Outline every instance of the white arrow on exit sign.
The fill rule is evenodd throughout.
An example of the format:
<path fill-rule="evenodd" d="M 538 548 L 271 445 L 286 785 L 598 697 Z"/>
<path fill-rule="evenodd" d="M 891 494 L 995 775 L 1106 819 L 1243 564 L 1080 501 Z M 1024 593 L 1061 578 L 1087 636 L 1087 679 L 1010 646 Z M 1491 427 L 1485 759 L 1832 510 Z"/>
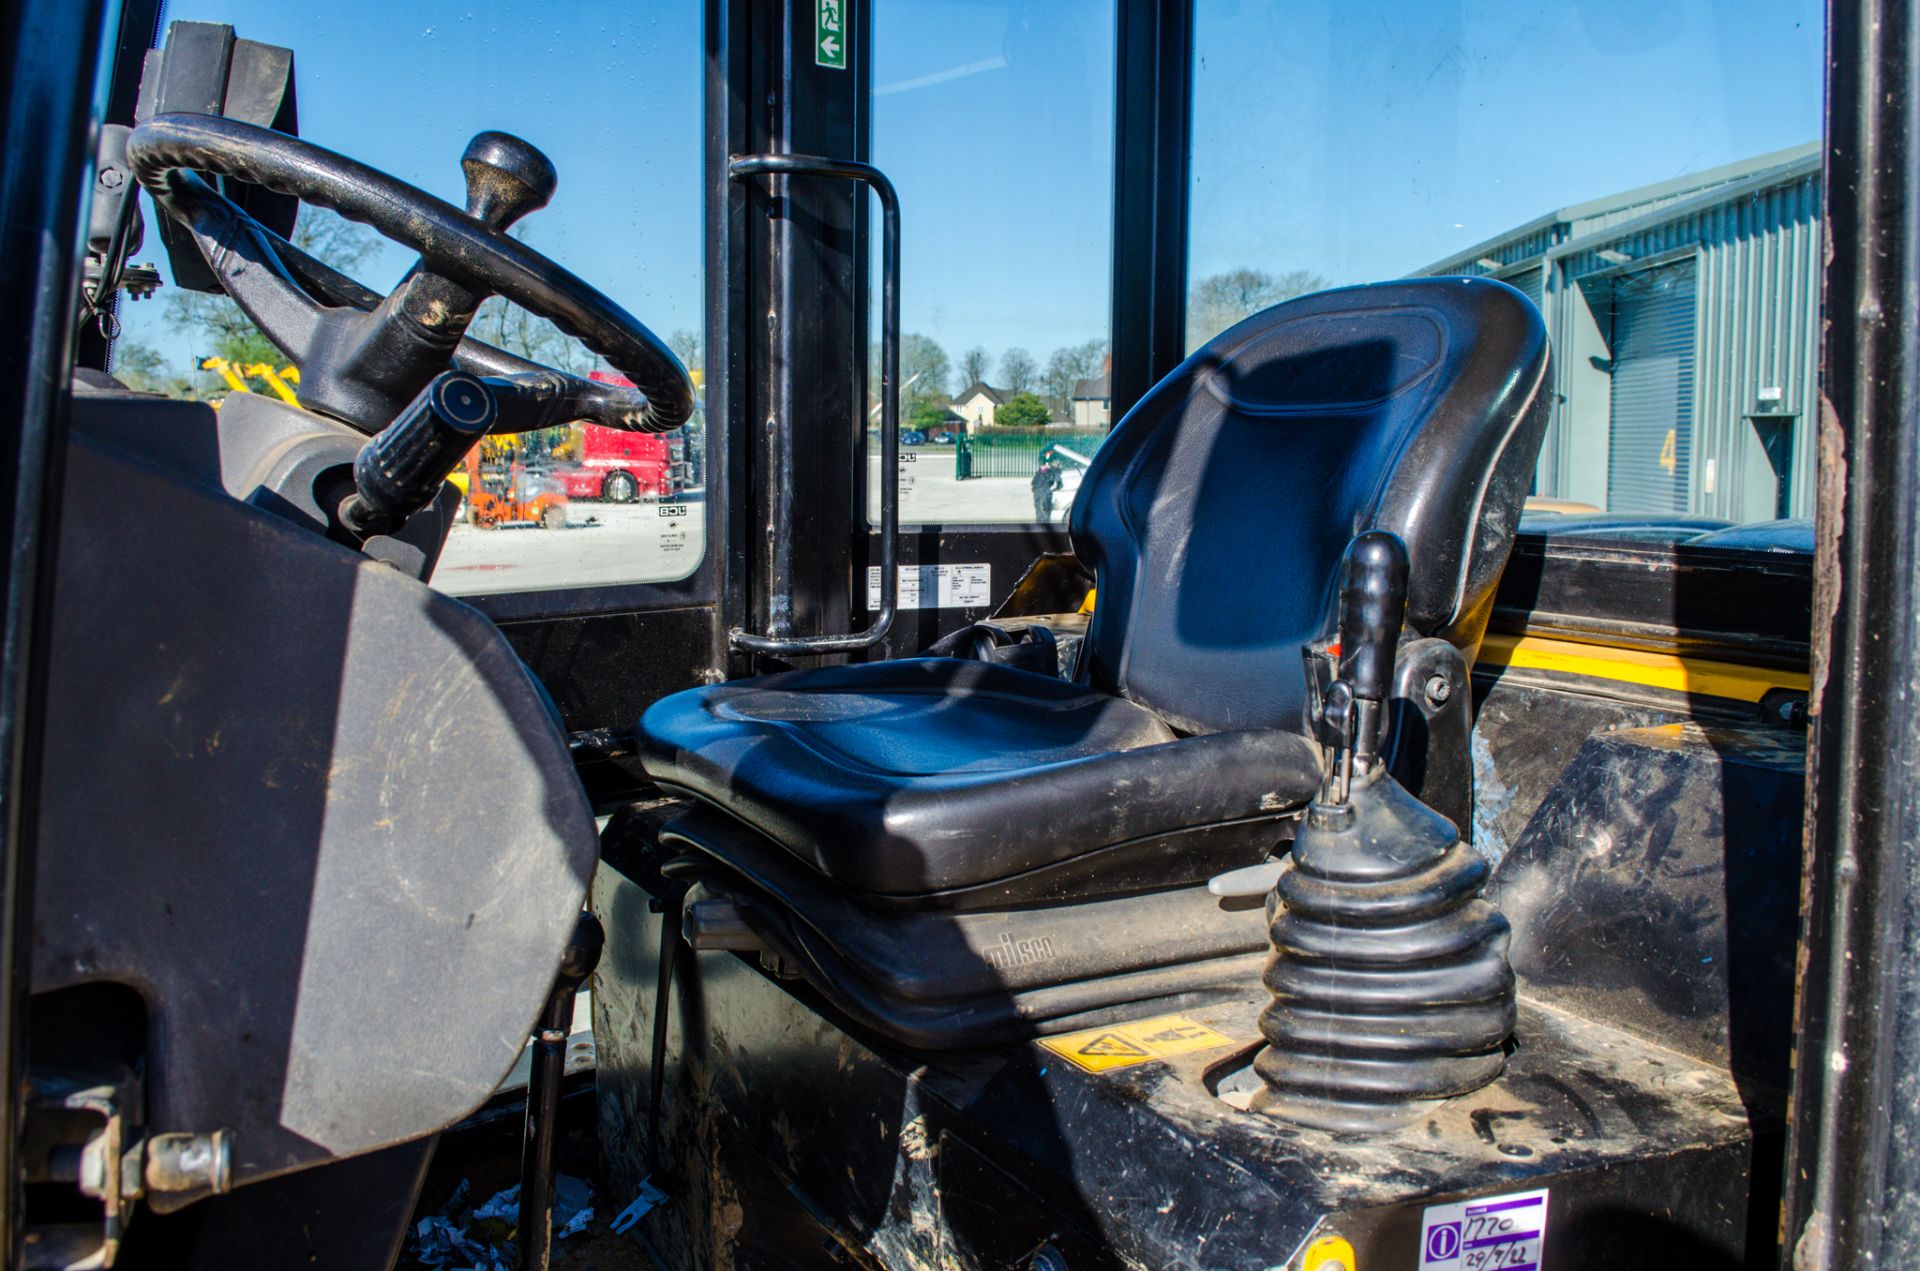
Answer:
<path fill-rule="evenodd" d="M 842 0 L 816 0 L 816 65 L 843 70 L 846 65 Z"/>

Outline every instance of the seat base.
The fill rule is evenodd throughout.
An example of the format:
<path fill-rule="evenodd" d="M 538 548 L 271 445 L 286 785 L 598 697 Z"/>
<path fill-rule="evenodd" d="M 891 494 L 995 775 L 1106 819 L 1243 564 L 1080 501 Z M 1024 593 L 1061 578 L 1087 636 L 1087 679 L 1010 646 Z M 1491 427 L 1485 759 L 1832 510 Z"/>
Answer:
<path fill-rule="evenodd" d="M 962 908 L 1183 887 L 1264 857 L 1291 837 L 1291 819 L 1321 781 L 1319 750 L 1304 735 L 1275 728 L 1180 737 L 1151 711 L 1116 696 L 997 664 L 925 657 L 781 673 L 683 691 L 656 702 L 640 719 L 640 754 L 648 775 L 664 790 L 695 795 L 862 903 L 878 907 Z"/>
<path fill-rule="evenodd" d="M 929 1051 L 974 1047 L 1098 1024 L 1117 1013 L 1136 1014 L 1142 1002 L 1168 1001 L 1172 1008 L 1244 990 L 1258 978 L 1267 950 L 1265 908 L 1258 899 L 1214 897 L 1202 886 L 1018 907 L 956 911 L 876 909 L 860 904 L 750 828 L 712 809 L 700 807 L 662 826 L 657 840 L 674 876 L 694 883 L 689 900 L 718 895 L 730 901 L 765 947 L 852 1020 L 904 1044 Z"/>

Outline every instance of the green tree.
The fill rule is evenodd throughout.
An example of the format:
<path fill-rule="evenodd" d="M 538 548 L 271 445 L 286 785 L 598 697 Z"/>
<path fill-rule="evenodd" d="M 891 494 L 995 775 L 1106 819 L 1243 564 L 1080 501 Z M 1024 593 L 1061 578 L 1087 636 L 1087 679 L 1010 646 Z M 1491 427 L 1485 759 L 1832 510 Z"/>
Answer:
<path fill-rule="evenodd" d="M 122 339 L 114 343 L 112 359 L 112 373 L 132 390 L 180 398 L 195 397 L 193 380 L 169 367 L 164 356 L 151 346 L 138 341 Z"/>
<path fill-rule="evenodd" d="M 1190 294 L 1187 317 L 1187 349 L 1190 353 L 1222 331 L 1257 312 L 1289 299 L 1323 289 L 1329 284 L 1325 277 L 1311 270 L 1297 269 L 1275 276 L 1259 270 L 1244 267 L 1209 276 L 1195 285 Z"/>
<path fill-rule="evenodd" d="M 1007 389 L 1016 394 L 1030 391 L 1037 386 L 1039 372 L 1036 362 L 1025 348 L 1016 347 L 1007 350 L 1000 359 L 1000 375 Z"/>
<path fill-rule="evenodd" d="M 995 408 L 994 424 L 1004 426 L 1038 426 L 1051 422 L 1048 408 L 1040 398 L 1029 392 L 1022 392 Z"/>
<path fill-rule="evenodd" d="M 903 401 L 909 405 L 927 398 L 944 399 L 948 393 L 951 365 L 947 354 L 937 340 L 920 333 L 908 333 L 902 338 L 900 352 L 900 369 Z"/>
<path fill-rule="evenodd" d="M 960 377 L 962 389 L 976 382 L 985 382 L 992 366 L 992 357 L 984 347 L 976 346 L 962 354 L 960 365 Z"/>
<path fill-rule="evenodd" d="M 953 424 L 956 418 L 950 408 L 930 398 L 922 398 L 915 402 L 909 414 L 907 426 L 925 431 L 933 431 Z"/>
<path fill-rule="evenodd" d="M 199 372 L 201 360 L 216 357 L 241 365 L 264 362 L 279 367 L 284 359 L 280 351 L 246 316 L 233 301 L 223 294 L 173 290 L 166 299 L 168 321 L 173 327 L 189 332 L 193 338 L 194 370 Z"/>

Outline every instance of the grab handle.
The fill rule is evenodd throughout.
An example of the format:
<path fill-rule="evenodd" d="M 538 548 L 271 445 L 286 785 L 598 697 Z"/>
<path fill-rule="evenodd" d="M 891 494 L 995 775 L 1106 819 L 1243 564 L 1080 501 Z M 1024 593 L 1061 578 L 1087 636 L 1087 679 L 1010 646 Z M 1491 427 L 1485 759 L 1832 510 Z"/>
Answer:
<path fill-rule="evenodd" d="M 897 603 L 897 546 L 899 511 L 898 468 L 900 312 L 900 235 L 898 198 L 891 181 L 875 167 L 864 163 L 800 154 L 733 155 L 727 169 L 732 181 L 760 174 L 818 176 L 854 180 L 871 188 L 880 198 L 883 220 L 882 268 L 881 443 L 881 604 L 876 617 L 863 632 L 805 637 L 766 635 L 735 629 L 728 634 L 733 645 L 751 652 L 784 656 L 833 654 L 870 648 L 885 638 L 895 618 Z"/>

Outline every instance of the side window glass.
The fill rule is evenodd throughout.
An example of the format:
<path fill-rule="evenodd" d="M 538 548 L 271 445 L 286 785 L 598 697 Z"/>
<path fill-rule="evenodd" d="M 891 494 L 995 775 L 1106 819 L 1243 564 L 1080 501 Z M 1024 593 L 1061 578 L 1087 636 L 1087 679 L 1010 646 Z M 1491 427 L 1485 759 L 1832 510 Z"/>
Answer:
<path fill-rule="evenodd" d="M 665 339 L 699 380 L 702 366 L 702 6 L 692 3 L 601 7 L 597 16 L 558 18 L 548 5 L 514 0 L 440 13 L 402 4 L 356 11 L 350 21 L 318 0 L 236 9 L 230 0 L 175 0 L 168 19 L 233 23 L 239 36 L 295 49 L 301 135 L 457 204 L 465 200 L 459 157 L 471 135 L 492 127 L 526 138 L 552 159 L 561 177 L 554 200 L 514 228 L 515 235 L 609 296 Z M 480 445 L 453 479 L 465 505 L 431 581 L 453 595 L 535 591 L 681 579 L 695 571 L 705 551 L 704 419 L 697 413 L 692 424 L 670 435 L 645 437 L 576 423 Z M 299 399 L 298 370 L 225 298 L 176 288 L 154 228 L 155 210 L 143 196 L 148 258 L 161 268 L 163 286 L 154 300 L 123 306 L 113 371 L 132 387 L 218 403 L 240 391 Z M 329 213 L 303 207 L 296 244 L 384 293 L 413 262 L 409 253 Z M 547 323 L 496 299 L 485 303 L 469 332 L 479 339 L 574 374 L 606 376 L 594 355 Z"/>
<path fill-rule="evenodd" d="M 874 161 L 897 184 L 903 212 L 901 491 L 903 524 L 1064 521 L 1083 468 L 1110 429 L 1108 344 L 1115 11 L 1112 0 L 1006 0 L 961 4 L 946 0 L 890 0 L 874 10 Z M 878 522 L 879 401 L 868 403 L 869 519 Z M 876 314 L 875 359 L 870 392 L 878 393 Z"/>
<path fill-rule="evenodd" d="M 1781 518 L 1810 545 L 1816 415 L 1824 8 L 1813 0 L 1763 0 L 1734 7 L 1694 0 L 1538 5 L 1510 0 L 1403 6 L 1197 0 L 1188 343 L 1193 348 L 1246 315 L 1303 291 L 1417 275 L 1486 275 L 1510 283 L 1540 307 L 1555 352 L 1552 416 L 1530 503 L 1530 528 L 1678 541 Z"/>

